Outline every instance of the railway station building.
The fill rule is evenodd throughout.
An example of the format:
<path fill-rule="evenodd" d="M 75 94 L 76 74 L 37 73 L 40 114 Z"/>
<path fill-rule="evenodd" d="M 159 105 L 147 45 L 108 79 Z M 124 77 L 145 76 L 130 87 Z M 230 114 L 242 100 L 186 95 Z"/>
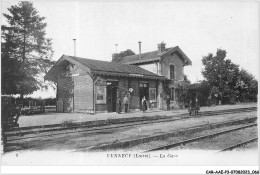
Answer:
<path fill-rule="evenodd" d="M 128 56 L 122 58 L 118 57 L 120 54 L 113 54 L 112 62 L 138 66 L 160 76 L 164 76 L 165 80 L 160 86 L 162 86 L 165 88 L 158 88 L 164 90 L 157 93 L 162 96 L 166 94 L 170 96 L 170 108 L 178 108 L 179 106 L 178 102 L 179 98 L 179 88 L 183 86 L 184 74 L 184 67 L 187 66 L 192 65 L 191 61 L 186 55 L 178 46 L 166 48 L 166 43 L 162 42 L 157 45 L 158 49 L 153 51 L 142 53 L 141 47 L 141 43 L 139 40 L 139 54 Z M 160 109 L 166 109 L 166 103 L 164 98 L 162 98 L 162 102 L 158 105 Z"/>
<path fill-rule="evenodd" d="M 141 43 L 139 43 L 139 54 L 134 55 L 121 58 L 118 57 L 118 54 L 113 54 L 111 62 L 82 58 L 73 56 L 63 55 L 61 57 L 49 71 L 45 76 L 45 80 L 54 81 L 57 85 L 56 100 L 57 98 L 57 112 L 84 112 L 88 113 L 107 112 L 115 112 L 117 99 L 118 97 L 122 101 L 125 95 L 128 94 L 130 98 L 130 109 L 135 110 L 139 110 L 141 107 L 141 99 L 145 96 L 148 103 L 148 108 L 166 109 L 166 104 L 165 95 L 170 92 L 171 100 L 171 106 L 177 106 L 177 84 L 183 80 L 183 67 L 187 65 L 191 65 L 190 59 L 181 51 L 179 47 L 169 48 L 166 49 L 164 43 L 158 44 L 158 50 L 146 53 L 141 53 Z"/>

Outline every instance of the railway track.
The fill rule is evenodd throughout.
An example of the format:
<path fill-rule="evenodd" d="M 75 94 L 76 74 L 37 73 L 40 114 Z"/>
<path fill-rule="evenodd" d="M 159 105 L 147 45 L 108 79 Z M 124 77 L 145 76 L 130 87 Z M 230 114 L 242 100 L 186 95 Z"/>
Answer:
<path fill-rule="evenodd" d="M 258 140 L 258 137 L 256 137 L 251 139 L 250 139 L 246 141 L 236 144 L 233 145 L 223 149 L 218 152 L 218 153 L 221 152 L 230 151 L 236 148 L 239 148 L 240 147 L 248 144 L 254 142 Z"/>
<path fill-rule="evenodd" d="M 8 138 L 8 141 L 11 141 L 28 139 L 40 137 L 45 137 L 63 134 L 67 134 L 77 132 L 83 132 L 96 133 L 101 132 L 105 130 L 116 129 L 126 128 L 135 126 L 152 124 L 154 123 L 169 122 L 191 118 L 197 117 L 199 116 L 190 116 L 186 113 L 178 116 L 170 117 L 163 117 L 156 119 L 156 118 L 152 120 L 142 120 L 130 122 L 119 122 L 116 124 L 109 125 L 108 123 L 104 123 L 104 125 L 98 126 L 92 125 L 88 125 L 88 123 L 87 122 L 81 123 L 76 123 L 75 122 L 73 126 L 65 127 L 60 126 L 62 125 L 56 125 L 52 128 L 51 129 L 51 125 L 44 126 L 32 127 L 31 129 L 25 128 L 20 128 L 22 132 L 23 136 L 21 137 L 17 137 L 17 132 L 13 131 L 6 134 Z M 229 114 L 235 113 L 248 112 L 256 110 L 256 107 L 252 107 L 250 108 L 246 108 L 232 109 L 216 111 L 209 111 L 203 112 L 201 113 L 201 117 L 218 115 Z"/>
<path fill-rule="evenodd" d="M 206 130 L 211 130 L 220 128 L 225 127 L 233 127 L 237 125 L 252 123 L 256 122 L 257 118 L 258 117 L 251 117 L 249 118 L 237 120 L 229 120 L 229 121 L 213 123 L 194 126 L 177 130 L 174 130 L 169 132 L 165 132 L 161 134 L 157 134 L 150 136 L 136 138 L 134 139 L 126 140 L 118 142 L 108 143 L 95 146 L 91 146 L 87 148 L 82 149 L 81 151 L 88 150 L 92 151 L 105 150 L 111 150 L 122 149 L 120 148 L 126 149 L 137 146 L 138 145 L 142 145 L 145 143 L 147 143 L 155 141 L 162 140 L 162 141 L 168 138 L 175 137 L 183 137 L 183 136 L 192 134 L 202 132 Z"/>
<path fill-rule="evenodd" d="M 195 133 L 199 133 L 205 131 L 203 130 L 209 131 L 213 129 L 219 129 L 223 127 L 237 127 L 237 125 L 248 123 L 252 123 L 256 121 L 258 117 L 247 117 L 249 118 L 231 120 L 221 121 L 222 122 L 207 123 L 205 124 L 192 126 L 187 128 L 172 130 L 169 132 L 164 132 L 161 134 L 155 134 L 151 136 L 141 137 L 137 137 L 131 140 L 126 140 L 120 139 L 119 142 L 115 142 L 113 139 L 109 142 L 104 143 L 100 142 L 94 143 L 90 142 L 86 144 L 85 148 L 76 148 L 75 152 L 82 151 L 90 151 L 107 150 L 121 148 L 125 149 L 129 146 L 134 146 L 140 144 L 147 143 L 151 141 L 162 140 L 166 138 L 175 137 L 181 137 Z M 38 139 L 32 136 L 32 139 L 27 140 L 23 140 L 19 139 L 7 142 L 6 152 L 14 151 L 15 150 L 20 150 L 20 144 L 25 150 L 27 146 L 24 147 L 24 144 L 28 144 L 29 149 L 31 145 L 35 145 L 35 149 L 42 147 L 41 149 L 45 148 L 45 144 L 48 145 L 48 141 L 55 142 L 55 140 L 60 138 L 59 133 L 58 136 L 53 136 L 56 134 L 51 134 L 47 136 L 42 136 Z M 72 132 L 73 133 L 67 136 L 70 138 L 79 138 L 83 136 L 78 137 L 78 133 Z M 91 137 L 96 134 L 89 133 L 85 134 L 84 132 L 84 138 L 89 136 Z M 119 131 L 111 130 L 107 133 L 116 132 L 121 132 Z M 40 147 L 33 143 L 39 142 Z M 64 133 L 64 136 L 60 136 L 65 138 L 67 133 Z"/>
<path fill-rule="evenodd" d="M 51 127 L 51 125 L 40 126 L 36 126 L 31 128 L 20 128 L 23 135 L 24 136 L 18 137 L 17 136 L 17 132 L 13 131 L 6 134 L 8 138 L 8 141 L 22 140 L 26 139 L 30 139 L 40 137 L 49 137 L 57 135 L 73 133 L 78 132 L 98 133 L 106 130 L 126 128 L 136 126 L 143 125 L 147 125 L 155 123 L 169 122 L 187 119 L 197 117 L 199 116 L 191 116 L 187 113 L 172 117 L 158 117 L 158 119 L 154 118 L 152 120 L 148 120 L 148 119 L 129 122 L 123 122 L 117 121 L 114 125 L 112 120 L 110 123 L 102 123 L 104 124 L 100 126 L 92 125 L 88 125 L 89 123 L 88 122 L 80 123 L 75 123 L 71 126 L 65 127 L 60 126 L 62 125 L 54 125 L 54 127 Z M 233 109 L 214 111 L 209 111 L 201 112 L 200 118 L 201 117 L 219 115 L 245 112 L 249 112 L 254 111 L 258 108 L 254 107 L 249 107 L 251 108 L 245 108 Z"/>
<path fill-rule="evenodd" d="M 239 127 L 222 131 L 211 134 L 205 135 L 206 136 L 201 136 L 189 139 L 179 142 L 171 144 L 165 145 L 159 147 L 153 148 L 149 150 L 145 151 L 146 152 L 151 152 L 155 151 L 166 150 L 181 146 L 185 146 L 185 145 L 190 143 L 195 142 L 202 140 L 212 138 L 221 135 L 225 134 L 239 130 L 240 130 L 251 127 L 257 126 L 257 124 L 255 123 L 251 124 L 249 124 Z M 234 145 L 231 146 L 222 150 L 221 151 L 221 152 L 234 149 L 235 148 L 246 144 L 254 141 L 258 139 L 256 138 L 252 139 L 251 139 L 245 142 L 242 142 L 238 144 Z"/>
<path fill-rule="evenodd" d="M 225 110 L 211 111 L 206 111 L 200 113 L 204 116 L 216 115 L 227 114 L 237 113 L 244 112 L 248 112 L 257 110 L 257 107 L 250 107 L 248 108 L 229 109 Z"/>

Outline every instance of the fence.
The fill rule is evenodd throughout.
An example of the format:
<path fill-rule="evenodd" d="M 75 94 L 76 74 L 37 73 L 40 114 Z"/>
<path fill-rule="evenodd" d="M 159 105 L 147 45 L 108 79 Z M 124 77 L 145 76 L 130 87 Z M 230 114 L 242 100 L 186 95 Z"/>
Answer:
<path fill-rule="evenodd" d="M 22 99 L 7 95 L 2 95 L 1 98 L 1 106 L 9 104 L 14 105 L 20 105 L 22 106 L 21 113 L 22 115 L 26 115 L 42 113 L 49 112 L 56 112 L 56 100 L 55 98 L 51 99 L 40 99 L 26 98 Z"/>

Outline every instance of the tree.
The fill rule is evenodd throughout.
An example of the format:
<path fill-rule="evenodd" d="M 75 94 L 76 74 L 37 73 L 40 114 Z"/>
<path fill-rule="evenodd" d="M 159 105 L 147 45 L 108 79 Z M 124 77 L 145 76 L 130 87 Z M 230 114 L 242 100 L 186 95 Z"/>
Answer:
<path fill-rule="evenodd" d="M 135 54 L 132 50 L 128 49 L 124 51 L 122 51 L 119 53 L 114 53 L 112 58 L 112 62 L 113 62 L 117 63 L 121 61 L 121 57 L 122 58 L 126 56 L 135 55 Z"/>
<path fill-rule="evenodd" d="M 2 89 L 2 93 L 5 94 L 16 94 L 17 92 L 16 84 L 15 82 L 19 81 L 21 78 L 21 74 L 19 73 L 20 65 L 19 61 L 15 59 L 15 53 L 17 46 L 17 44 L 11 40 L 11 36 L 10 34 L 6 34 L 5 37 L 2 33 L 2 40 L 5 39 L 5 43 L 2 42 L 1 47 L 1 62 L 2 68 L 1 66 Z"/>
<path fill-rule="evenodd" d="M 198 98 L 200 106 L 205 106 L 209 105 L 209 98 L 208 100 L 210 89 L 209 85 L 207 81 L 203 80 L 204 81 L 200 81 L 196 83 L 190 84 L 188 87 L 188 94 L 189 100 L 195 100 L 195 98 Z"/>
<path fill-rule="evenodd" d="M 205 67 L 202 71 L 202 74 L 208 83 L 210 88 L 210 95 L 222 103 L 228 101 L 233 101 L 235 97 L 235 91 L 236 91 L 235 87 L 238 79 L 239 73 L 239 66 L 233 63 L 229 59 L 225 59 L 226 57 L 227 52 L 226 51 L 218 48 L 215 56 L 211 53 L 207 56 L 203 57 L 202 62 Z"/>
<path fill-rule="evenodd" d="M 119 58 L 122 58 L 126 56 L 135 55 L 135 53 L 130 49 L 128 49 L 124 51 L 121 51 L 118 55 Z"/>
<path fill-rule="evenodd" d="M 1 51 L 2 60 L 2 94 L 20 94 L 22 99 L 24 94 L 30 94 L 37 90 L 41 88 L 47 88 L 47 85 L 43 81 L 43 76 L 50 68 L 54 63 L 52 60 L 53 52 L 51 39 L 46 38 L 46 34 L 45 29 L 47 25 L 44 21 L 45 19 L 44 17 L 40 17 L 37 10 L 33 6 L 32 2 L 23 1 L 15 5 L 11 6 L 8 10 L 10 14 L 2 14 L 6 19 L 7 25 L 1 25 L 2 41 L 1 40 L 2 48 L 1 46 L 2 52 Z"/>
<path fill-rule="evenodd" d="M 178 85 L 178 89 L 177 87 L 178 91 L 178 101 L 185 106 L 185 104 L 187 105 L 189 101 L 190 97 L 189 91 L 188 88 L 191 83 L 190 80 L 189 81 L 186 75 L 184 75 L 184 80 L 180 83 Z"/>
<path fill-rule="evenodd" d="M 239 72 L 239 77 L 235 88 L 236 88 L 238 92 L 239 98 L 240 101 L 244 101 L 248 100 L 253 101 L 251 100 L 256 100 L 257 97 L 256 97 L 258 90 L 258 83 L 254 76 L 247 71 L 243 69 L 242 68 Z"/>

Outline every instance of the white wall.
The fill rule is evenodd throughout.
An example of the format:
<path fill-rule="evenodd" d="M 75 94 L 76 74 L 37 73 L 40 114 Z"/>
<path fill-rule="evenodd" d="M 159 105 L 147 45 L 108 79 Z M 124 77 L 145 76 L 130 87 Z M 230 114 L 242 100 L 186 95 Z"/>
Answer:
<path fill-rule="evenodd" d="M 149 64 L 138 66 L 140 67 L 156 74 L 157 74 L 157 65 L 156 67 L 157 63 L 156 64 L 154 63 L 150 64 Z"/>

